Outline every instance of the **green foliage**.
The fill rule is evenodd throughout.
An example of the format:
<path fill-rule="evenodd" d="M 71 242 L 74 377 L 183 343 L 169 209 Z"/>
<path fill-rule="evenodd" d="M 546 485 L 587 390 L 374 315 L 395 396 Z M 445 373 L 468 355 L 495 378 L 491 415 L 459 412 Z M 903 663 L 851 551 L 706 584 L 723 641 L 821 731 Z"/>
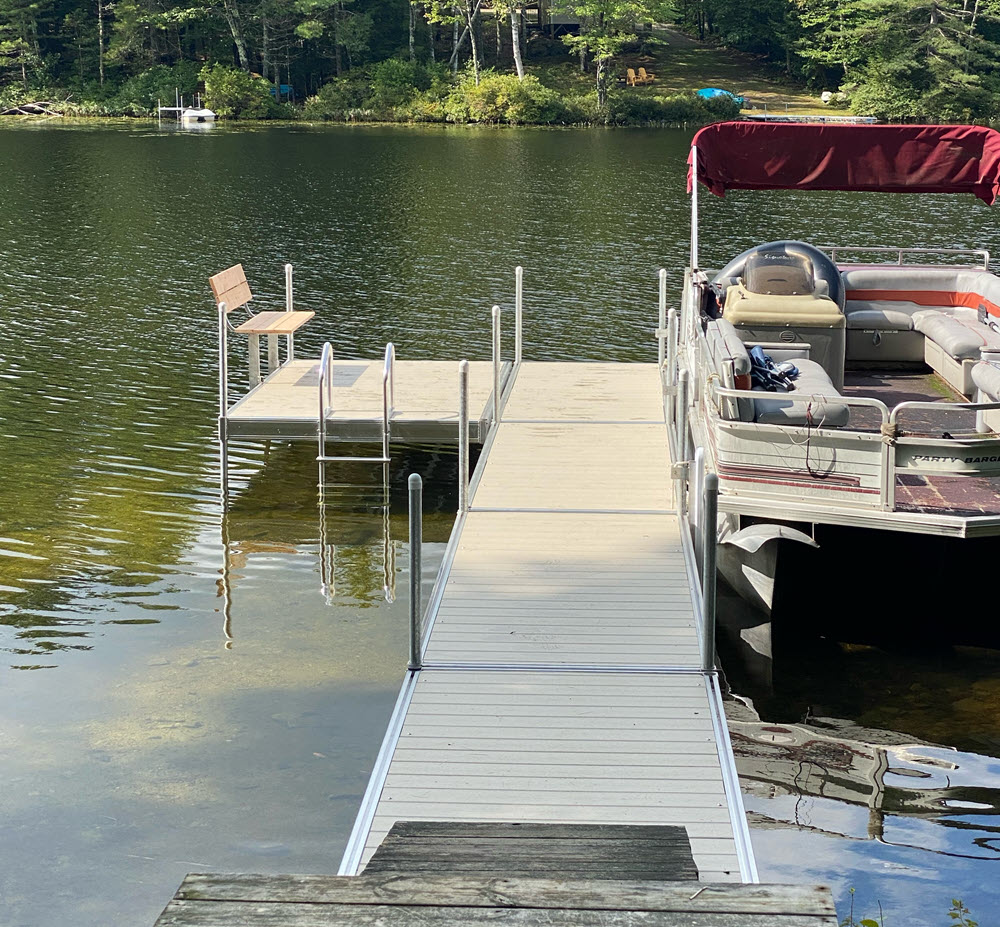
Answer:
<path fill-rule="evenodd" d="M 952 899 L 951 903 L 952 907 L 948 914 L 949 917 L 957 927 L 979 927 L 978 921 L 974 920 L 969 917 L 970 912 L 960 899 Z"/>
<path fill-rule="evenodd" d="M 658 96 L 636 92 L 632 90 L 615 90 L 608 95 L 607 122 L 614 125 L 665 125 L 674 126 L 703 123 L 736 118 L 739 114 L 739 105 L 729 97 L 721 97 L 705 100 L 693 93 Z"/>
<path fill-rule="evenodd" d="M 196 62 L 183 61 L 172 67 L 157 65 L 126 80 L 111 105 L 122 115 L 146 115 L 155 114 L 158 99 L 164 105 L 174 105 L 175 97 L 175 88 L 185 99 L 186 103 L 192 101 L 198 88 L 199 78 L 199 68 Z"/>
<path fill-rule="evenodd" d="M 392 58 L 380 62 L 373 66 L 370 83 L 371 103 L 376 109 L 389 110 L 405 105 L 420 91 L 429 90 L 433 81 L 432 73 L 418 62 Z"/>
<path fill-rule="evenodd" d="M 349 76 L 332 80 L 322 86 L 317 94 L 308 98 L 304 108 L 304 115 L 307 119 L 324 120 L 351 121 L 350 113 L 364 109 L 370 94 L 369 81 L 361 74 Z"/>
<path fill-rule="evenodd" d="M 473 77 L 467 75 L 452 91 L 445 104 L 445 113 L 449 121 L 494 124 L 552 124 L 573 121 L 573 111 L 555 91 L 545 87 L 535 78 L 529 75 L 520 81 L 515 75 L 483 72 L 477 85 Z"/>
<path fill-rule="evenodd" d="M 204 104 L 222 117 L 256 119 L 276 118 L 279 114 L 279 109 L 272 99 L 268 82 L 259 77 L 233 67 L 217 63 L 213 65 L 206 65 L 199 74 L 205 85 Z"/>

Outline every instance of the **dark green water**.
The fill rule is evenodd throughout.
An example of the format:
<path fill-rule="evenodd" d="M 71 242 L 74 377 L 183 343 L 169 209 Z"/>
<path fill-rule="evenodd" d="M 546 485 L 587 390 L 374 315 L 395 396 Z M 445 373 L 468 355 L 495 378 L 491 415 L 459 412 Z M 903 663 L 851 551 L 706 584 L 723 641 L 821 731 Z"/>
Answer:
<path fill-rule="evenodd" d="M 511 305 L 514 264 L 525 265 L 527 358 L 651 360 L 658 267 L 667 266 L 675 296 L 689 241 L 683 165 L 690 133 L 309 127 L 188 133 L 141 125 L 0 127 L 0 234 L 5 245 L 0 281 L 0 695 L 0 924 L 150 924 L 188 870 L 335 872 L 405 665 L 405 598 L 387 603 L 383 586 L 406 588 L 404 476 L 417 469 L 428 479 L 426 577 L 430 582 L 448 534 L 454 505 L 454 461 L 422 452 L 395 455 L 388 572 L 380 479 L 364 468 L 343 470 L 321 534 L 311 447 L 234 448 L 234 507 L 222 519 L 213 428 L 216 414 L 215 321 L 206 277 L 241 260 L 261 301 L 280 300 L 284 262 L 296 267 L 297 306 L 317 311 L 317 320 L 296 341 L 300 355 L 315 354 L 328 338 L 340 356 L 377 356 L 390 339 L 401 358 L 487 358 L 491 304 Z M 996 850 L 981 828 L 997 826 L 999 723 L 993 654 L 950 654 L 943 668 L 901 654 L 863 666 L 847 685 L 864 702 L 838 697 L 839 674 L 812 674 L 828 712 L 904 733 L 949 746 L 980 797 L 975 832 L 905 808 L 892 818 L 913 846 L 901 857 L 884 842 L 855 833 L 850 802 L 823 804 L 824 827 L 810 830 L 749 792 L 751 811 L 784 822 L 754 831 L 762 878 L 832 880 L 841 899 L 851 885 L 910 923 L 943 923 L 951 895 L 962 894 L 985 925 L 997 903 Z M 998 220 L 972 199 L 744 195 L 706 204 L 701 247 L 720 262 L 758 240 L 796 236 L 820 242 L 991 247 Z M 932 708 L 892 714 L 893 699 L 874 682 L 891 673 L 955 706 L 948 723 L 931 723 Z"/>

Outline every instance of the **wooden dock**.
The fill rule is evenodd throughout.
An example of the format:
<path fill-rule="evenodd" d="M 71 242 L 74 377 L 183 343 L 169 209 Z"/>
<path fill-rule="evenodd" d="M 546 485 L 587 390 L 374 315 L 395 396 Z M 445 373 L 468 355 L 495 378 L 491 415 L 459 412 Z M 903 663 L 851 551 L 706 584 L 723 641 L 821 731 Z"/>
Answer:
<path fill-rule="evenodd" d="M 756 873 L 716 677 L 702 672 L 698 630 L 700 599 L 691 546 L 675 510 L 659 368 L 654 364 L 523 363 L 517 366 L 500 421 L 491 431 L 472 482 L 470 510 L 460 514 L 425 616 L 423 668 L 407 676 L 341 867 L 343 876 L 362 871 L 396 821 L 428 821 L 677 825 L 685 828 L 702 881 L 756 881 Z"/>
<path fill-rule="evenodd" d="M 573 927 L 689 927 L 699 924 L 721 927 L 834 927 L 837 921 L 829 890 L 823 886 L 699 884 L 684 828 L 639 826 L 471 824 L 406 822 L 395 825 L 360 877 L 189 874 L 157 922 L 156 927 L 220 927 L 225 924 L 258 927 L 277 924 L 316 927 L 431 925 L 457 927 L 496 922 Z"/>

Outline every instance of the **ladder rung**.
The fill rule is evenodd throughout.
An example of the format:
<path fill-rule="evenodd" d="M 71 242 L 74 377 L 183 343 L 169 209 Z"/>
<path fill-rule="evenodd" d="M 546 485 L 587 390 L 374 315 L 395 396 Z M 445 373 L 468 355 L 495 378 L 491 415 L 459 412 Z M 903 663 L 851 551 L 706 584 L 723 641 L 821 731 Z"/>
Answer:
<path fill-rule="evenodd" d="M 340 462 L 353 462 L 390 463 L 391 459 L 387 457 L 353 457 L 349 456 L 333 457 L 320 455 L 315 459 L 319 462 L 325 463 Z"/>

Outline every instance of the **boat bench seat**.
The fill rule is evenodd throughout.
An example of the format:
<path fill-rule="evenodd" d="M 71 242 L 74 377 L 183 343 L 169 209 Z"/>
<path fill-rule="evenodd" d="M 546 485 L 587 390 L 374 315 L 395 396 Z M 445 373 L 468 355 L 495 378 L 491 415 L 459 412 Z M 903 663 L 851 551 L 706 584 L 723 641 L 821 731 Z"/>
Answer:
<path fill-rule="evenodd" d="M 979 362 L 973 366 L 971 375 L 974 384 L 982 396 L 982 401 L 995 402 L 1000 401 L 1000 368 L 991 363 Z"/>
<path fill-rule="evenodd" d="M 979 321 L 982 316 L 1000 321 L 1000 278 L 984 270 L 942 266 L 877 265 L 848 267 L 841 272 L 846 294 L 845 311 L 849 336 L 848 358 L 918 361 L 923 360 L 963 394 L 971 395 L 975 388 L 971 374 L 973 366 L 979 361 L 981 349 L 1000 350 L 1000 335 Z M 873 332 L 871 346 L 861 332 Z M 892 339 L 880 338 L 883 332 L 896 333 Z"/>
<path fill-rule="evenodd" d="M 800 371 L 793 381 L 794 390 L 786 394 L 774 393 L 755 387 L 753 393 L 768 396 L 755 395 L 755 421 L 759 423 L 820 427 L 842 427 L 847 425 L 849 420 L 849 406 L 845 403 L 836 401 L 842 398 L 825 369 L 818 363 L 807 358 L 794 358 L 793 361 Z"/>
<path fill-rule="evenodd" d="M 770 424 L 821 427 L 844 427 L 849 421 L 849 406 L 836 400 L 843 398 L 822 366 L 807 357 L 808 348 L 789 346 L 786 350 L 768 346 L 767 351 L 775 361 L 790 360 L 799 368 L 799 374 L 793 381 L 794 389 L 788 393 L 771 392 L 758 387 L 748 390 L 748 398 L 721 403 L 723 417 L 732 420 Z M 734 375 L 747 385 L 751 367 L 747 346 L 739 337 L 737 330 L 727 319 L 718 319 L 707 322 L 706 339 L 714 367 L 722 381 L 726 382 L 725 365 L 732 362 Z"/>

